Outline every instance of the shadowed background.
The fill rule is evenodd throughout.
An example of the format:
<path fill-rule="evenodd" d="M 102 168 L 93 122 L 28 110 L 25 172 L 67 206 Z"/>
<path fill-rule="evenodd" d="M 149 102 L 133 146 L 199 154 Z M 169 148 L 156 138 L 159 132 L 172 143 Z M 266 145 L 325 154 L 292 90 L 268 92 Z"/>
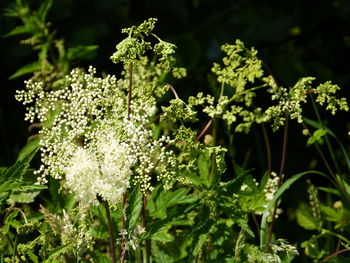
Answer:
<path fill-rule="evenodd" d="M 105 0 L 99 1 L 77 0 L 55 0 L 46 20 L 52 22 L 52 29 L 57 30 L 57 36 L 64 38 L 67 46 L 86 45 L 99 45 L 98 51 L 84 61 L 79 61 L 77 65 L 85 68 L 92 64 L 99 72 L 103 71 L 117 75 L 120 69 L 108 59 L 115 50 L 115 45 L 124 37 L 120 32 L 122 28 L 137 24 L 150 17 L 159 18 L 155 32 L 162 38 L 177 45 L 177 57 L 178 65 L 188 68 L 188 77 L 174 84 L 181 97 L 185 98 L 200 91 L 211 92 L 208 80 L 212 63 L 221 59 L 220 45 L 227 43 L 234 43 L 235 39 L 240 39 L 249 47 L 254 46 L 269 72 L 273 74 L 281 86 L 292 86 L 300 77 L 313 76 L 320 82 L 330 80 L 342 88 L 340 94 L 350 99 L 349 93 L 350 85 L 350 2 L 346 0 L 332 1 L 299 0 L 288 2 L 283 1 L 241 0 L 234 1 L 222 0 Z M 19 150 L 24 146 L 29 135 L 27 130 L 28 124 L 24 122 L 24 107 L 14 99 L 15 90 L 24 88 L 25 77 L 12 80 L 7 80 L 18 68 L 37 59 L 37 55 L 29 47 L 18 43 L 21 37 L 0 38 L 0 166 L 9 166 L 15 162 Z M 311 167 L 309 153 L 305 152 L 305 139 L 301 139 L 301 129 L 291 127 L 287 169 L 290 173 L 298 172 Z M 242 145 L 242 157 L 251 151 L 253 157 L 249 167 L 265 162 L 264 149 L 259 133 L 253 133 L 248 136 L 237 136 Z M 334 130 L 349 149 L 349 138 L 346 131 L 350 129 L 349 113 L 340 113 L 338 117 L 333 119 L 330 115 L 325 113 L 324 117 L 327 125 Z M 0 16 L 0 35 L 4 35 L 20 23 L 15 18 Z M 274 133 L 270 132 L 271 141 L 276 143 L 273 146 L 274 167 L 278 168 L 281 139 L 281 132 Z M 2 0 L 0 4 L 0 10 L 11 6 L 14 1 Z M 42 1 L 28 1 L 34 10 Z M 239 154 L 237 159 L 244 160 Z"/>

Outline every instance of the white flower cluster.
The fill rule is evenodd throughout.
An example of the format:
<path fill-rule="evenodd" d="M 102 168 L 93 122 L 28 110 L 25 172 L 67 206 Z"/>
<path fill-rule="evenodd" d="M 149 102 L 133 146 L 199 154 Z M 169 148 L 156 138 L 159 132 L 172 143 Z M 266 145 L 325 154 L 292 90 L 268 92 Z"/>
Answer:
<path fill-rule="evenodd" d="M 97 205 L 98 203 L 96 196 L 98 196 L 112 204 L 116 204 L 117 203 L 128 186 L 130 177 L 132 172 L 130 167 L 133 165 L 133 161 L 128 154 L 128 151 L 126 147 L 113 138 L 111 138 L 108 142 L 106 141 L 99 143 L 99 147 L 94 151 L 82 147 L 78 148 L 71 159 L 70 165 L 65 169 L 66 179 L 65 185 L 74 193 L 83 206 Z"/>
<path fill-rule="evenodd" d="M 265 195 L 265 199 L 268 201 L 271 201 L 273 198 L 278 189 L 279 185 L 279 180 L 280 180 L 276 172 L 271 172 L 271 176 L 268 180 L 265 186 L 264 191 Z"/>
<path fill-rule="evenodd" d="M 167 146 L 175 142 L 167 136 L 162 136 L 155 141 L 152 137 L 152 130 L 148 129 L 144 122 L 145 122 L 145 118 L 135 112 L 131 117 L 130 120 L 125 120 L 125 131 L 128 136 L 128 144 L 130 148 L 131 155 L 137 159 L 137 165 L 135 168 L 134 183 L 139 184 L 142 192 L 145 193 L 146 190 L 152 190 L 151 181 L 151 174 L 156 171 L 158 172 L 158 180 L 163 180 L 165 188 L 169 188 L 173 181 L 175 174 L 176 160 L 172 150 L 167 151 Z"/>
<path fill-rule="evenodd" d="M 159 180 L 165 181 L 165 187 L 169 187 L 172 183 L 175 174 L 176 160 L 172 151 L 166 148 L 174 142 L 168 137 L 153 138 L 153 133 L 150 124 L 150 120 L 156 113 L 155 99 L 141 90 L 143 79 L 135 74 L 134 93 L 130 107 L 131 114 L 128 114 L 127 97 L 125 93 L 127 79 L 117 80 L 115 76 L 108 75 L 104 78 L 95 77 L 96 69 L 90 67 L 87 74 L 78 69 L 73 70 L 66 78 L 66 86 L 58 90 L 45 91 L 43 84 L 30 81 L 26 82 L 27 92 L 23 91 L 17 92 L 16 98 L 24 104 L 32 104 L 27 109 L 26 119 L 32 122 L 39 121 L 43 128 L 39 131 L 40 139 L 42 166 L 35 172 L 39 174 L 38 183 L 47 183 L 47 176 L 51 176 L 57 179 L 63 180 L 65 187 L 75 194 L 81 205 L 89 206 L 98 204 L 97 196 L 115 205 L 129 186 L 129 182 L 132 177 L 135 184 L 140 184 L 141 191 L 151 190 L 151 175 L 156 172 Z"/>

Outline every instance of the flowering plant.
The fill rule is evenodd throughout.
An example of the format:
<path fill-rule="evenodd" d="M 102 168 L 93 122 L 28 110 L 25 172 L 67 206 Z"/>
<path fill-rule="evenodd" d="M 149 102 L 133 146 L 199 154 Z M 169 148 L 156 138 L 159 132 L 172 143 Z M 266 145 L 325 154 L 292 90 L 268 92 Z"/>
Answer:
<path fill-rule="evenodd" d="M 52 203 L 41 204 L 40 218 L 34 216 L 28 221 L 24 212 L 14 206 L 7 208 L 1 233 L 9 244 L 0 248 L 6 261 L 12 260 L 6 249 L 10 247 L 18 261 L 49 262 L 128 262 L 216 262 L 223 259 L 227 262 L 291 262 L 299 253 L 295 246 L 273 236 L 275 220 L 285 211 L 281 207 L 281 197 L 299 178 L 314 174 L 329 178 L 335 188 L 323 190 L 337 194 L 341 199 L 334 211 L 319 204 L 317 191 L 311 183 L 308 191 L 313 215 L 300 211 L 296 212 L 297 222 L 306 229 L 316 230 L 321 233 L 302 243 L 307 255 L 316 259 L 326 256 L 326 252 L 312 251 L 315 243 L 327 234 L 340 239 L 344 248 L 350 245 L 347 238 L 316 222 L 312 217 L 337 222 L 336 228 L 347 228 L 349 223 L 343 222 L 349 211 L 342 205 L 350 203 L 350 185 L 339 173 L 332 170 L 319 147 L 330 136 L 337 137 L 319 120 L 315 122 L 304 117 L 304 107 L 311 103 L 318 115 L 317 103 L 333 114 L 340 110 L 349 111 L 346 99 L 337 97 L 338 86 L 328 82 L 314 86 L 315 78 L 302 78 L 290 88 L 279 86 L 273 76 L 266 74 L 254 48 L 247 48 L 242 41 L 236 39 L 235 44 L 224 44 L 222 64 L 214 63 L 212 71 L 216 89 L 212 94 L 199 93 L 184 100 L 178 94 L 173 82 L 186 76 L 186 69 L 176 66 L 175 53 L 176 46 L 163 40 L 153 33 L 157 19 L 151 18 L 140 24 L 121 30 L 127 37 L 116 45 L 116 52 L 111 56 L 111 60 L 124 66 L 120 76 L 103 74 L 98 78 L 97 69 L 91 66 L 85 71 L 79 68 L 68 70 L 69 64 L 64 67 L 51 67 L 48 57 L 40 58 L 43 64 L 25 84 L 25 89 L 17 91 L 16 99 L 27 106 L 26 120 L 39 129 L 33 140 L 28 144 L 15 165 L 1 174 L 6 181 L 0 191 L 7 203 L 21 203 L 17 195 L 31 196 L 30 203 L 47 185 Z M 291 176 L 285 175 L 288 128 L 293 119 L 304 126 L 304 134 L 309 136 L 308 145 L 315 145 L 328 169 L 328 174 L 311 170 Z M 255 127 L 262 127 L 266 147 L 267 163 L 263 176 L 258 176 L 235 161 L 234 137 L 241 133 L 249 134 Z M 271 126 L 272 132 L 283 128 L 283 139 L 281 161 L 278 174 L 272 171 L 271 151 L 266 126 Z M 33 172 L 37 178 L 26 185 L 22 176 L 39 148 L 41 165 Z M 29 242 L 14 246 L 12 228 L 20 235 L 30 235 Z M 48 0 L 41 10 L 47 10 L 50 5 Z M 257 99 L 257 94 L 264 96 L 264 103 Z M 343 152 L 349 168 L 348 154 Z M 317 130 L 312 134 L 308 131 L 312 127 Z M 23 220 L 18 219 L 21 211 Z"/>

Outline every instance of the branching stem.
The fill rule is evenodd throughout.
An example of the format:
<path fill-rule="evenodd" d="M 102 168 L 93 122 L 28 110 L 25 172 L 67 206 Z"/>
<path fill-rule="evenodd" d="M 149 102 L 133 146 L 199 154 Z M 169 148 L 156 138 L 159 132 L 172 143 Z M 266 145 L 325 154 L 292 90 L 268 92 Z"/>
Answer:
<path fill-rule="evenodd" d="M 113 227 L 111 218 L 109 205 L 108 201 L 104 201 L 105 211 L 106 209 L 107 223 L 108 227 L 109 239 L 110 253 L 112 258 L 112 262 L 115 263 L 116 263 L 116 250 L 114 236 L 113 231 Z"/>

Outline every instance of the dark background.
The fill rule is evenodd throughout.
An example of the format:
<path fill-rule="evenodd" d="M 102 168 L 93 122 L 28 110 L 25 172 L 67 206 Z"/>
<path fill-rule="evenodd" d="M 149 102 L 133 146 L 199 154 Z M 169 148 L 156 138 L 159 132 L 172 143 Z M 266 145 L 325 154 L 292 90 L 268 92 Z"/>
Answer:
<path fill-rule="evenodd" d="M 281 86 L 292 86 L 300 77 L 315 76 L 318 82 L 330 80 L 341 87 L 341 95 L 350 99 L 350 0 L 329 1 L 297 0 L 292 1 L 242 0 L 233 1 L 225 0 L 104 0 L 97 1 L 78 0 L 55 0 L 47 20 L 52 22 L 52 28 L 57 30 L 57 36 L 65 38 L 66 46 L 85 45 L 100 45 L 96 55 L 87 61 L 80 61 L 78 65 L 85 67 L 92 64 L 100 71 L 117 74 L 119 69 L 108 59 L 115 50 L 115 45 L 124 37 L 120 32 L 122 28 L 137 24 L 150 17 L 157 17 L 156 34 L 165 40 L 178 45 L 177 62 L 188 69 L 188 77 L 184 80 L 174 84 L 182 97 L 186 97 L 199 91 L 210 92 L 208 77 L 212 63 L 221 58 L 220 45 L 240 39 L 249 47 L 253 46 L 259 51 L 258 55 L 273 73 Z M 24 77 L 13 80 L 7 80 L 18 68 L 35 60 L 37 56 L 29 47 L 18 44 L 19 38 L 0 38 L 0 166 L 8 166 L 14 163 L 20 149 L 24 146 L 29 135 L 27 131 L 28 123 L 24 122 L 24 107 L 14 99 L 15 90 L 24 88 Z M 294 121 L 290 131 L 289 150 L 287 162 L 287 174 L 292 174 L 310 168 L 324 169 L 315 156 L 315 152 L 305 146 L 306 139 L 301 136 L 301 129 Z M 243 160 L 246 152 L 254 152 L 250 167 L 265 161 L 263 145 L 256 143 L 262 140 L 261 133 L 253 133 L 247 136 L 241 135 L 238 140 L 242 145 L 241 156 L 237 147 L 237 158 Z M 349 150 L 349 113 L 341 113 L 334 118 L 322 111 L 326 123 L 341 139 Z M 269 132 L 273 154 L 273 168 L 277 172 L 282 140 L 281 131 L 276 133 Z M 16 19 L 0 16 L 0 35 L 3 35 L 21 23 Z M 293 199 L 300 194 L 307 198 L 302 185 L 286 202 L 293 207 Z M 12 5 L 14 1 L 0 0 L 0 11 Z M 288 235 L 291 240 L 302 240 L 297 231 Z M 29 3 L 35 8 L 41 3 L 33 0 Z M 312 112 L 309 118 L 316 119 Z M 276 226 L 279 230 L 285 226 Z"/>
<path fill-rule="evenodd" d="M 208 89 L 208 75 L 212 62 L 220 59 L 220 45 L 227 42 L 233 43 L 238 37 L 249 47 L 254 46 L 259 52 L 259 57 L 268 65 L 280 84 L 284 86 L 292 85 L 302 76 L 315 76 L 320 82 L 330 80 L 342 87 L 342 96 L 348 96 L 350 81 L 349 67 L 350 49 L 350 2 L 346 0 L 342 1 L 271 1 L 243 0 L 239 1 L 219 0 L 103 0 L 99 1 L 77 0 L 54 1 L 47 20 L 52 22 L 52 28 L 57 30 L 57 36 L 65 38 L 66 46 L 83 45 L 99 45 L 98 53 L 91 60 L 79 62 L 79 66 L 92 65 L 109 73 L 117 73 L 116 66 L 108 59 L 114 51 L 116 43 L 123 37 L 120 32 L 121 28 L 137 24 L 150 17 L 158 17 L 156 33 L 165 40 L 175 43 L 178 47 L 177 54 L 178 63 L 188 69 L 188 77 L 178 90 L 185 97 L 198 91 Z M 0 166 L 7 166 L 15 161 L 17 153 L 24 144 L 27 137 L 26 125 L 23 120 L 24 109 L 14 98 L 15 89 L 22 89 L 25 77 L 9 81 L 8 77 L 20 67 L 36 59 L 36 55 L 29 46 L 19 45 L 20 38 L 1 38 L 0 53 L 0 97 Z M 4 35 L 21 22 L 13 18 L 0 16 L 0 35 Z M 345 128 L 349 121 L 343 113 L 341 119 L 336 119 L 346 139 Z M 0 10 L 11 6 L 14 1 L 2 0 L 0 4 Z M 42 2 L 33 0 L 28 2 L 35 8 Z"/>

